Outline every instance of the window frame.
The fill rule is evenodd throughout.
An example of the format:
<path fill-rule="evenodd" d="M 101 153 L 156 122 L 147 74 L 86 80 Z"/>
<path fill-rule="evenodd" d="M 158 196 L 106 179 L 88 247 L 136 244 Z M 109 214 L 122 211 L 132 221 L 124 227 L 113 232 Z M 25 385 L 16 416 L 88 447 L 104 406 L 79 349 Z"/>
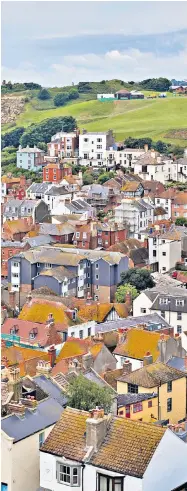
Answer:
<path fill-rule="evenodd" d="M 128 393 L 132 393 L 136 394 L 134 393 L 138 394 L 138 385 L 134 384 L 128 383 Z"/>
<path fill-rule="evenodd" d="M 118 483 L 114 481 L 119 481 L 120 481 L 121 487 L 121 491 L 123 491 L 123 486 L 124 478 L 120 476 L 116 476 L 116 477 L 100 473 L 97 473 L 96 477 L 97 481 L 97 485 L 96 488 L 98 491 L 102 491 L 101 488 L 100 477 L 105 478 L 107 482 L 106 483 L 106 487 L 107 491 L 110 491 L 111 489 L 110 483 L 111 485 L 112 483 L 112 491 L 115 491 L 115 484 L 119 484 L 119 482 Z"/>
<path fill-rule="evenodd" d="M 39 435 L 39 448 L 41 448 L 45 440 L 45 432 L 43 431 L 44 432 L 40 432 Z M 42 441 L 41 442 L 40 437 L 42 437 Z"/>
<path fill-rule="evenodd" d="M 67 462 L 61 462 L 57 461 L 56 464 L 56 479 L 59 484 L 65 485 L 73 487 L 79 487 L 80 485 L 80 472 L 81 466 L 79 465 L 74 465 Z M 62 479 L 60 476 L 69 476 L 69 482 L 66 482 L 68 481 Z M 77 477 L 76 482 L 73 482 L 73 478 L 76 477 Z M 63 472 L 66 470 L 69 468 L 69 473 L 67 472 Z M 74 473 L 74 469 L 75 470 L 77 471 L 75 475 Z M 61 469 L 62 467 L 62 471 Z"/>
<path fill-rule="evenodd" d="M 172 398 L 168 398 L 167 401 L 167 412 L 171 412 L 172 410 Z"/>
<path fill-rule="evenodd" d="M 172 392 L 172 381 L 168 381 L 167 384 L 167 392 Z"/>

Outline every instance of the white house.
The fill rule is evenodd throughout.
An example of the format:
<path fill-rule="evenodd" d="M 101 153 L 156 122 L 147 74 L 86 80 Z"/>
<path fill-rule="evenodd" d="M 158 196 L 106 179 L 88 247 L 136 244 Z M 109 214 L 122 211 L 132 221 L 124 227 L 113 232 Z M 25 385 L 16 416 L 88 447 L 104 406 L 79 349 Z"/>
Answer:
<path fill-rule="evenodd" d="M 46 192 L 52 187 L 52 184 L 50 183 L 43 182 L 41 183 L 32 183 L 31 186 L 28 187 L 26 191 L 26 195 L 27 199 L 42 199 L 45 201 L 44 197 Z"/>
<path fill-rule="evenodd" d="M 107 100 L 107 101 L 111 100 L 115 100 L 115 94 L 113 93 L 105 93 L 103 94 L 97 94 L 97 98 L 99 101 L 103 101 Z"/>
<path fill-rule="evenodd" d="M 122 167 L 130 169 L 134 169 L 134 163 L 136 162 L 137 158 L 144 154 L 145 153 L 145 149 L 137 149 L 125 148 L 122 150 L 115 150 L 111 147 L 110 149 L 106 151 L 106 156 L 109 167 L 117 165 L 121 165 L 119 166 Z"/>
<path fill-rule="evenodd" d="M 148 237 L 149 259 L 149 263 L 154 268 L 152 269 L 161 273 L 169 272 L 173 268 L 175 268 L 176 262 L 181 261 L 181 239 L 177 239 L 175 234 L 169 232 L 161 235 L 151 236 Z"/>
<path fill-rule="evenodd" d="M 74 337 L 80 339 L 85 339 L 91 336 L 95 336 L 96 330 L 96 321 L 88 321 L 86 322 L 81 324 L 68 327 L 68 337 Z"/>
<path fill-rule="evenodd" d="M 174 334 L 180 334 L 186 331 L 187 321 L 187 290 L 183 288 L 177 287 L 165 287 L 157 285 L 151 289 L 144 290 L 133 302 L 133 316 L 140 316 L 145 314 L 154 313 L 154 312 L 160 315 L 168 322 L 170 326 L 174 328 Z"/>
<path fill-rule="evenodd" d="M 48 206 L 49 211 L 52 212 L 58 205 L 66 200 L 70 200 L 73 199 L 74 195 L 74 192 L 72 192 L 62 185 L 59 185 L 57 186 L 54 185 L 51 187 L 45 192 L 44 197 L 44 201 Z"/>
<path fill-rule="evenodd" d="M 95 209 L 82 198 L 81 198 L 76 199 L 71 201 L 69 200 L 60 200 L 58 204 L 52 208 L 52 215 L 56 216 L 60 215 L 61 216 L 65 214 L 72 215 L 74 214 L 82 216 L 85 220 L 89 218 L 93 218 L 95 215 Z"/>
<path fill-rule="evenodd" d="M 123 198 L 120 205 L 115 208 L 115 223 L 128 223 L 130 228 L 129 230 L 131 236 L 144 230 L 148 227 L 149 223 L 153 223 L 154 207 L 150 204 L 141 199 Z"/>
<path fill-rule="evenodd" d="M 77 489 L 77 491 L 111 491 L 168 491 L 185 491 L 187 484 L 187 445 L 170 430 L 155 425 L 131 420 L 119 417 L 104 416 L 104 411 L 97 409 L 90 413 L 70 408 L 66 408 L 60 420 L 55 426 L 40 451 L 40 491 L 63 491 Z"/>
<path fill-rule="evenodd" d="M 171 179 L 176 180 L 177 176 L 177 169 L 176 164 L 174 164 L 172 160 L 167 157 L 163 156 L 154 150 L 151 150 L 146 152 L 138 158 L 134 164 L 134 173 L 140 176 L 144 180 L 155 180 L 160 182 L 164 184 L 166 182 Z"/>
<path fill-rule="evenodd" d="M 107 132 L 88 133 L 85 129 L 82 134 L 79 135 L 79 160 L 80 164 L 85 166 L 92 167 L 107 167 L 107 157 L 106 152 L 108 148 L 113 147 L 114 141 L 113 132 L 110 130 Z"/>

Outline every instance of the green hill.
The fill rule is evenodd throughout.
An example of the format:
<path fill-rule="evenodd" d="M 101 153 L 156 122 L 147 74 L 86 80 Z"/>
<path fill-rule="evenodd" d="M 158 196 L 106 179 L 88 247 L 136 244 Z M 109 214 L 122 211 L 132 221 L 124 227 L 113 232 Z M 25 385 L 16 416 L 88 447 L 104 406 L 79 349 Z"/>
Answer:
<path fill-rule="evenodd" d="M 55 108 L 53 101 L 53 97 L 57 92 L 70 90 L 71 87 L 56 88 L 50 89 L 51 99 L 43 101 L 37 99 L 38 90 L 19 92 L 19 95 L 29 98 L 29 102 L 25 102 L 24 111 L 17 118 L 15 122 L 8 125 L 3 125 L 2 132 L 17 126 L 22 126 L 26 127 L 33 123 L 37 123 L 47 118 L 71 115 L 76 118 L 78 125 L 80 129 L 84 128 L 90 131 L 105 131 L 109 129 L 113 129 L 116 139 L 121 141 L 129 136 L 138 137 L 150 137 L 154 140 L 161 139 L 174 144 L 187 145 L 187 125 L 187 97 L 175 97 L 169 93 L 167 99 L 152 99 L 121 101 L 100 102 L 96 100 L 96 94 L 104 92 L 114 92 L 124 87 L 131 88 L 129 84 L 114 80 L 110 81 L 97 83 L 89 83 L 91 88 L 88 92 L 80 93 L 79 99 L 69 102 L 66 106 Z M 13 93 L 11 97 L 18 96 L 18 93 Z M 144 91 L 145 96 L 150 93 Z M 133 85 L 133 89 L 139 87 Z"/>

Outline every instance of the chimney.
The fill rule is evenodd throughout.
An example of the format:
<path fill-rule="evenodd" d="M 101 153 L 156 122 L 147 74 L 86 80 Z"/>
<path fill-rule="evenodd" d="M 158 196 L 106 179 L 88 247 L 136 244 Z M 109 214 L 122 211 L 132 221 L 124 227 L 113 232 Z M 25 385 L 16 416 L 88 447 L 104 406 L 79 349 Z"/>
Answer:
<path fill-rule="evenodd" d="M 151 157 L 155 159 L 156 157 L 156 153 L 154 149 L 151 149 Z"/>
<path fill-rule="evenodd" d="M 48 351 L 50 362 L 50 366 L 53 367 L 54 367 L 56 358 L 56 350 L 55 345 L 53 345 L 49 347 Z"/>
<path fill-rule="evenodd" d="M 5 366 L 5 368 L 8 368 L 8 358 L 5 356 L 4 355 L 1 359 L 1 365 Z M 1 348 L 3 348 L 4 347 L 2 344 L 3 339 L 1 342 Z M 6 348 L 6 342 L 5 344 L 5 348 Z"/>
<path fill-rule="evenodd" d="M 166 361 L 166 341 L 165 336 L 162 332 L 162 334 L 160 334 L 160 340 L 158 342 L 158 347 L 160 354 L 160 360 L 162 363 L 166 363 L 167 359 Z"/>
<path fill-rule="evenodd" d="M 144 150 L 147 154 L 148 150 L 148 144 L 145 144 L 144 146 Z"/>
<path fill-rule="evenodd" d="M 14 310 L 16 305 L 16 291 L 9 291 L 9 303 L 10 307 Z"/>
<path fill-rule="evenodd" d="M 89 351 L 87 354 L 83 355 L 82 360 L 83 364 L 83 368 L 86 370 L 87 370 L 92 367 L 93 363 L 93 357 L 91 353 Z"/>
<path fill-rule="evenodd" d="M 125 303 L 129 305 L 130 307 L 132 303 L 132 300 L 130 292 L 127 292 L 125 296 Z"/>
<path fill-rule="evenodd" d="M 12 402 L 8 403 L 7 408 L 9 413 L 13 413 L 22 415 L 23 417 L 25 413 L 25 408 L 23 404 L 20 402 L 14 401 L 16 402 Z"/>
<path fill-rule="evenodd" d="M 107 427 L 108 417 L 104 415 L 104 410 L 97 408 L 90 412 L 90 416 L 86 421 L 86 447 L 92 447 L 95 453 L 96 452 L 97 452 L 106 435 L 107 431 Z"/>
<path fill-rule="evenodd" d="M 80 362 L 76 359 L 72 359 L 74 360 L 70 361 L 68 369 L 68 372 L 72 372 L 72 371 L 77 373 L 78 374 L 79 374 L 81 370 L 81 366 Z"/>
<path fill-rule="evenodd" d="M 25 407 L 32 408 L 34 409 L 37 405 L 38 403 L 34 396 L 28 395 L 24 398 L 21 398 L 20 401 Z"/>
<path fill-rule="evenodd" d="M 19 401 L 20 397 L 21 390 L 20 377 L 20 368 L 11 368 L 9 369 L 8 378 L 9 378 L 8 383 L 8 388 L 9 392 L 13 392 L 13 400 L 15 401 Z"/>
<path fill-rule="evenodd" d="M 48 325 L 52 323 L 54 323 L 54 318 L 52 313 L 49 313 L 47 320 L 46 324 L 47 322 L 47 326 Z"/>
<path fill-rule="evenodd" d="M 25 186 L 26 182 L 26 177 L 24 176 L 20 176 L 20 186 Z"/>
<path fill-rule="evenodd" d="M 22 146 L 20 144 L 19 146 L 19 151 L 23 150 L 22 149 Z"/>
<path fill-rule="evenodd" d="M 39 375 L 44 375 L 48 378 L 49 378 L 52 370 L 52 368 L 49 362 L 46 362 L 42 360 L 40 361 L 39 361 L 36 367 L 36 375 L 41 376 Z"/>
<path fill-rule="evenodd" d="M 129 360 L 125 360 L 123 366 L 123 374 L 126 374 L 131 372 L 132 370 L 132 364 Z"/>
<path fill-rule="evenodd" d="M 82 134 L 86 134 L 87 132 L 86 128 L 85 130 L 84 128 L 82 131 Z"/>
<path fill-rule="evenodd" d="M 126 335 L 129 329 L 128 328 L 122 329 L 119 328 L 118 331 L 118 344 L 122 344 L 124 341 L 125 343 Z"/>
<path fill-rule="evenodd" d="M 153 357 L 150 352 L 147 352 L 145 356 L 144 357 L 143 362 L 143 366 L 145 366 L 153 363 Z"/>
<path fill-rule="evenodd" d="M 26 303 L 29 304 L 31 302 L 32 298 L 31 292 L 29 293 L 28 294 L 26 298 Z"/>

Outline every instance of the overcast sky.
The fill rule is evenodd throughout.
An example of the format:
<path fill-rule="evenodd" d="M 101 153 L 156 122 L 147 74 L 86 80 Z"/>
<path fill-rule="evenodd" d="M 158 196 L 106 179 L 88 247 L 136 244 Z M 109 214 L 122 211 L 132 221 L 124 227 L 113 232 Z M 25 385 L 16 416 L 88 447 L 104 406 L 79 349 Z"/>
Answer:
<path fill-rule="evenodd" d="M 166 76 L 170 78 L 187 78 L 187 2 L 140 2 L 117 1 L 105 2 L 70 2 L 57 1 L 41 2 L 30 1 L 18 2 L 2 2 L 2 78 L 14 81 L 34 81 L 46 86 L 65 85 L 73 82 L 117 78 L 125 80 L 138 80 L 149 77 Z"/>

